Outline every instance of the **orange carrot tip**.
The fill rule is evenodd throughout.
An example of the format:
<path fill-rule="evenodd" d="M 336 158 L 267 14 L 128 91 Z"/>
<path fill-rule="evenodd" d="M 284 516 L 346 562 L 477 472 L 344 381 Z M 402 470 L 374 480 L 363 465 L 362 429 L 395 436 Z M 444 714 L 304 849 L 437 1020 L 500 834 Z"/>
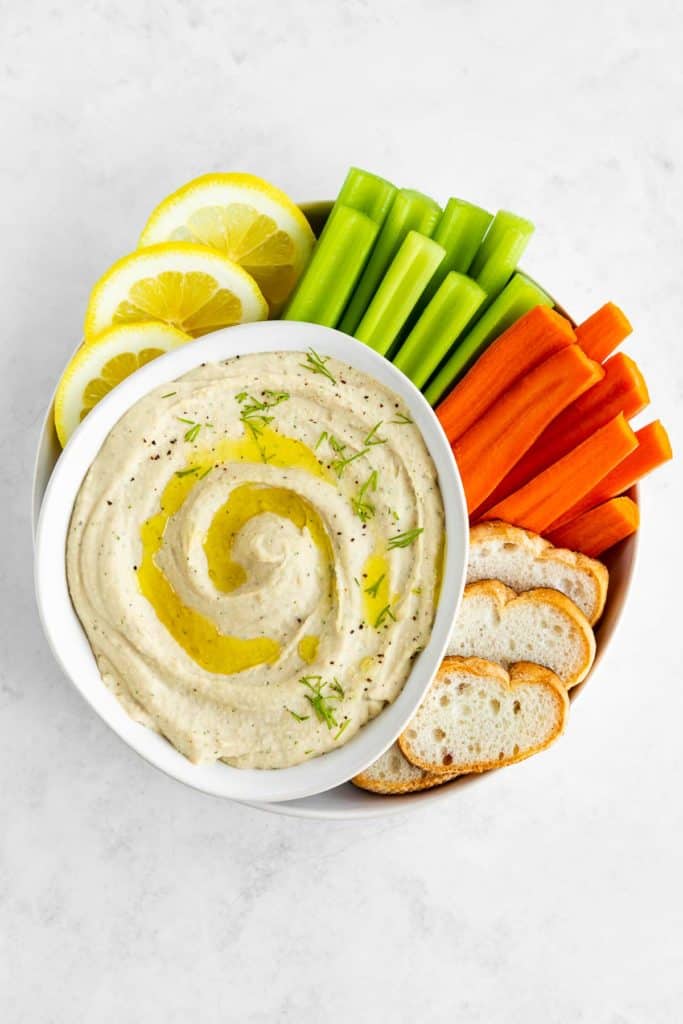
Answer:
<path fill-rule="evenodd" d="M 584 513 L 565 526 L 549 533 L 547 537 L 555 546 L 580 552 L 591 557 L 597 557 L 616 544 L 636 532 L 639 525 L 639 508 L 629 497 L 619 497 L 610 500 Z"/>
<path fill-rule="evenodd" d="M 552 524 L 553 529 L 560 527 L 587 510 L 627 491 L 651 472 L 672 458 L 672 450 L 668 434 L 660 421 L 654 421 L 636 432 L 637 447 L 601 479 L 599 483 L 572 506 L 562 517 Z"/>
<path fill-rule="evenodd" d="M 619 414 L 579 445 L 511 495 L 491 508 L 484 518 L 499 519 L 541 534 L 568 511 L 579 498 L 586 494 L 612 469 L 637 447 L 637 439 L 623 415 Z"/>
<path fill-rule="evenodd" d="M 536 306 L 514 323 L 490 345 L 437 409 L 437 415 L 452 444 L 495 403 L 507 388 L 532 368 L 577 339 L 568 320 L 546 306 Z"/>
<path fill-rule="evenodd" d="M 628 319 L 621 309 L 612 302 L 608 302 L 576 328 L 576 335 L 579 343 L 589 357 L 598 362 L 603 362 L 632 331 L 632 327 Z"/>

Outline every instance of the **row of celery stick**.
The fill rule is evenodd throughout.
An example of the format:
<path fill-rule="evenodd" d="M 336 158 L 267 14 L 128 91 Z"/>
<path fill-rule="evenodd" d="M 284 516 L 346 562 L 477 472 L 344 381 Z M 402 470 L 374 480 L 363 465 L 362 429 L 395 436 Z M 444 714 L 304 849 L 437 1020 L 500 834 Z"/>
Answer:
<path fill-rule="evenodd" d="M 534 306 L 552 306 L 551 298 L 516 269 L 534 229 L 530 222 L 504 210 L 494 216 L 482 208 L 452 197 L 443 210 L 433 199 L 417 191 L 397 188 L 386 180 L 361 169 L 351 167 L 314 250 L 313 255 L 283 315 L 284 319 L 312 322 L 341 329 L 392 360 L 423 392 L 433 406 L 448 392 L 491 341 Z"/>

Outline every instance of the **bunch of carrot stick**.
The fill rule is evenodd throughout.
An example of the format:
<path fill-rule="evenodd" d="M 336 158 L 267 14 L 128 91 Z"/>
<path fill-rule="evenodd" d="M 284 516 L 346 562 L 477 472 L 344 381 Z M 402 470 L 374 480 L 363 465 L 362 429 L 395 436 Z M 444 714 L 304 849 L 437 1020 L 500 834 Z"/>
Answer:
<path fill-rule="evenodd" d="M 647 386 L 634 360 L 615 350 L 632 329 L 620 308 L 609 302 L 576 328 L 556 311 L 538 305 L 496 339 L 436 410 L 459 465 L 472 523 L 484 519 L 500 519 L 545 535 L 556 545 L 598 556 L 638 528 L 638 507 L 625 493 L 645 475 L 672 457 L 667 431 L 657 420 L 634 432 L 629 423 L 649 402 Z"/>

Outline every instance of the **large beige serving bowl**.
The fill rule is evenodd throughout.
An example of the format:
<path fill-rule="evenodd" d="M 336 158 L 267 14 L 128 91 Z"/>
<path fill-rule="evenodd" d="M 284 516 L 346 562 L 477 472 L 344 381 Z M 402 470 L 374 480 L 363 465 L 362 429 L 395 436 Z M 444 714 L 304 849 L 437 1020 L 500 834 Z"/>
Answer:
<path fill-rule="evenodd" d="M 322 793 L 302 799 L 275 803 L 255 803 L 251 805 L 276 813 L 299 817 L 327 819 L 346 819 L 372 817 L 411 810 L 426 805 L 426 801 L 455 801 L 463 787 L 479 782 L 484 784 L 487 774 L 461 777 L 446 785 L 414 794 L 386 796 L 366 792 L 348 783 Z M 571 702 L 575 701 L 592 679 L 603 661 L 621 616 L 630 587 L 637 555 L 637 534 L 611 549 L 605 560 L 610 573 L 610 582 L 605 611 L 596 629 L 597 652 L 594 666 L 588 678 L 571 692 Z M 38 440 L 35 463 L 32 502 L 32 515 L 34 534 L 45 490 L 61 450 L 54 427 L 52 398 L 44 417 Z M 317 234 L 326 220 L 332 204 L 328 201 L 303 205 L 303 209 Z M 638 488 L 633 488 L 629 495 L 638 503 Z M 568 315 L 557 303 L 558 311 Z"/>

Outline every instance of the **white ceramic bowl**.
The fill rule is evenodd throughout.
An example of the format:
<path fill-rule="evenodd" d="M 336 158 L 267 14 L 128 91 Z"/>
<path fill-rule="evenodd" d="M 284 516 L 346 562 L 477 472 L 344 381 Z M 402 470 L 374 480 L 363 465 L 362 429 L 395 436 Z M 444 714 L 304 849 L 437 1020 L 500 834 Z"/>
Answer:
<path fill-rule="evenodd" d="M 221 330 L 173 351 L 142 367 L 101 401 L 80 426 L 57 461 L 47 483 L 45 470 L 49 463 L 44 430 L 37 462 L 38 493 L 44 490 L 35 539 L 35 577 L 38 605 L 46 636 L 60 665 L 79 691 L 110 727 L 146 760 L 173 777 L 207 793 L 245 801 L 285 801 L 323 795 L 367 767 L 395 740 L 418 706 L 441 661 L 464 586 L 468 538 L 467 511 L 461 482 L 449 443 L 433 411 L 417 389 L 400 371 L 370 348 L 340 332 L 311 324 L 270 321 Z M 415 662 L 400 696 L 346 744 L 326 755 L 286 769 L 263 771 L 233 768 L 222 763 L 193 765 L 161 736 L 132 720 L 102 682 L 92 651 L 71 602 L 67 584 L 65 560 L 66 537 L 74 501 L 88 469 L 112 427 L 135 402 L 157 386 L 171 382 L 203 362 L 215 362 L 245 353 L 302 350 L 310 348 L 349 364 L 393 390 L 401 398 L 421 432 L 437 470 L 445 509 L 447 541 L 442 592 L 430 640 Z"/>

